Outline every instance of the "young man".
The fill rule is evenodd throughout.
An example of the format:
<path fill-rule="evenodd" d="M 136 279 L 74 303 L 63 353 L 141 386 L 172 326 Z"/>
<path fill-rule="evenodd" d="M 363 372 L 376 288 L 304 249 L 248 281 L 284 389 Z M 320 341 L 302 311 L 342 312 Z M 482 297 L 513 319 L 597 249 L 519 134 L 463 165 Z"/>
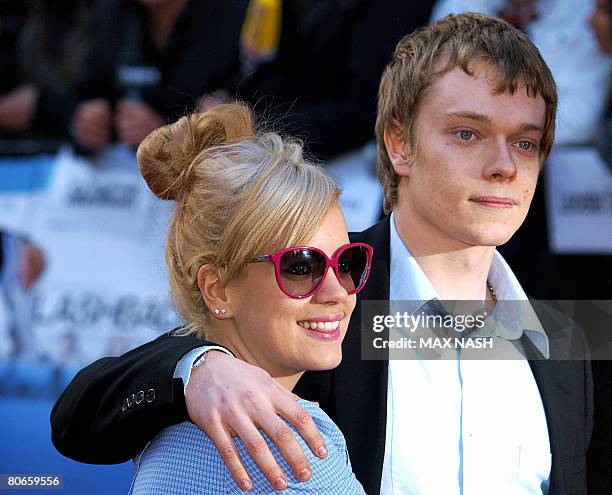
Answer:
<path fill-rule="evenodd" d="M 380 84 L 377 126 L 379 174 L 385 190 L 385 210 L 393 214 L 351 239 L 371 243 L 376 251 L 370 279 L 359 300 L 522 300 L 535 316 L 520 285 L 494 247 L 511 238 L 526 216 L 540 170 L 553 142 L 557 94 L 552 76 L 528 37 L 504 22 L 477 13 L 446 18 L 401 40 Z M 505 361 L 362 360 L 361 352 L 361 309 L 358 303 L 343 348 L 343 364 L 330 372 L 306 373 L 294 392 L 321 404 L 345 434 L 353 468 L 367 493 L 466 494 L 495 493 L 585 493 L 585 457 L 591 430 L 591 375 L 588 361 L 557 361 L 560 322 L 554 312 L 541 307 L 529 328 L 518 323 L 504 339 L 516 359 Z M 248 478 L 234 451 L 231 435 L 239 435 L 274 488 L 286 487 L 286 478 L 262 440 L 257 427 L 275 441 L 299 480 L 309 480 L 310 470 L 292 433 L 278 422 L 278 414 L 296 426 L 312 450 L 324 458 L 325 448 L 311 421 L 293 399 L 259 371 L 220 352 L 209 352 L 203 365 L 189 373 L 194 357 L 202 353 L 202 341 L 164 336 L 121 357 L 98 361 L 79 373 L 52 412 L 53 442 L 63 454 L 87 462 L 121 462 L 137 454 L 154 434 L 166 426 L 189 418 L 214 440 L 237 483 Z M 501 303 L 494 311 L 508 311 Z"/>

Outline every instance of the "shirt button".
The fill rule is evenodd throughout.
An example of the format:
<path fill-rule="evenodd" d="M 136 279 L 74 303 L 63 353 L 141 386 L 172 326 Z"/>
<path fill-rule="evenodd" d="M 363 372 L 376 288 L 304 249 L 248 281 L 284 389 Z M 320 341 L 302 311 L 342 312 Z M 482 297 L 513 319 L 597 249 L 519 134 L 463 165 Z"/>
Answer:
<path fill-rule="evenodd" d="M 155 399 L 155 390 L 151 388 L 151 389 L 148 390 L 146 394 L 146 401 L 149 403 L 153 402 Z"/>

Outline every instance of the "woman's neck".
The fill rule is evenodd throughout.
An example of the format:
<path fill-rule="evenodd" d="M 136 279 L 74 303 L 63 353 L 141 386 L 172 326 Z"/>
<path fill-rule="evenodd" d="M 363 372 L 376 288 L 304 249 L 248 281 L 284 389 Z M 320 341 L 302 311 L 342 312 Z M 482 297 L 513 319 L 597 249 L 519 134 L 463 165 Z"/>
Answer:
<path fill-rule="evenodd" d="M 267 371 L 276 382 L 288 391 L 292 391 L 295 386 L 303 374 L 304 370 L 299 371 L 284 369 L 278 366 L 274 366 L 263 358 L 255 355 L 245 344 L 239 336 L 238 333 L 231 330 L 228 325 L 223 325 L 227 328 L 211 328 L 207 330 L 206 339 L 216 343 L 228 349 L 239 359 Z"/>

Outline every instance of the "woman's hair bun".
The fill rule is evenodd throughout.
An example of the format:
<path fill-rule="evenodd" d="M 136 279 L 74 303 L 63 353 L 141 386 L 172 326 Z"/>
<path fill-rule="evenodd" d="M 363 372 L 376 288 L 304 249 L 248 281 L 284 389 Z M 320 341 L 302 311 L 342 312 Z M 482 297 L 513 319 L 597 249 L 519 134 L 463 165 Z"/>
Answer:
<path fill-rule="evenodd" d="M 205 112 L 196 112 L 180 118 L 177 122 L 158 128 L 147 136 L 138 147 L 137 158 L 140 170 L 151 191 L 160 199 L 175 200 L 190 188 L 196 158 L 206 149 L 235 142 L 255 135 L 253 113 L 246 105 L 238 103 L 216 105 Z"/>

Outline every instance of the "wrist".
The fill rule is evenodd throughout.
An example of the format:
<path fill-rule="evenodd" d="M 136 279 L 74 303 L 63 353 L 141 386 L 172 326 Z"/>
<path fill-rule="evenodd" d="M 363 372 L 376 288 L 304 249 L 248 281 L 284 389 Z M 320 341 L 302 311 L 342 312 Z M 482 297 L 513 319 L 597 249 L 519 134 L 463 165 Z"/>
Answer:
<path fill-rule="evenodd" d="M 219 352 L 223 354 L 232 355 L 231 353 L 226 351 L 219 348 L 210 348 L 203 351 L 201 355 L 194 361 L 191 367 L 192 373 L 196 369 L 204 365 L 209 357 L 212 353 Z"/>
<path fill-rule="evenodd" d="M 230 351 L 221 346 L 212 344 L 210 345 L 206 345 L 193 349 L 185 354 L 178 362 L 174 374 L 174 378 L 181 378 L 183 383 L 183 390 L 185 391 L 188 385 L 191 375 L 192 370 L 202 365 L 202 361 L 196 366 L 194 366 L 199 360 L 206 356 L 207 353 L 214 350 L 225 353 L 231 356 L 234 356 Z"/>

